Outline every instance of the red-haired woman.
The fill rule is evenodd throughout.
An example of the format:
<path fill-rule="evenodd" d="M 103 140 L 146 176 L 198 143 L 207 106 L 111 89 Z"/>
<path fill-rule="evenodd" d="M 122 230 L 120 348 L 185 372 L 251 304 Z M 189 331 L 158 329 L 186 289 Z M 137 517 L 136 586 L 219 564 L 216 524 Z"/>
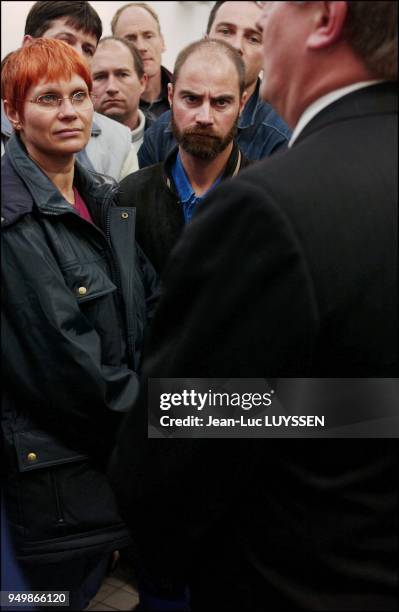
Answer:
<path fill-rule="evenodd" d="M 127 535 L 103 472 L 122 416 L 132 407 L 137 392 L 140 351 L 156 280 L 149 263 L 134 241 L 134 210 L 116 207 L 116 184 L 79 166 L 74 157 L 88 142 L 92 122 L 91 77 L 85 62 L 70 45 L 58 40 L 38 39 L 10 55 L 2 69 L 2 87 L 5 109 L 15 131 L 2 160 L 2 336 L 4 385 L 3 420 L 6 472 L 4 483 L 6 508 L 19 559 L 33 590 L 70 590 L 72 608 L 83 609 L 101 579 L 112 551 L 125 544 Z"/>

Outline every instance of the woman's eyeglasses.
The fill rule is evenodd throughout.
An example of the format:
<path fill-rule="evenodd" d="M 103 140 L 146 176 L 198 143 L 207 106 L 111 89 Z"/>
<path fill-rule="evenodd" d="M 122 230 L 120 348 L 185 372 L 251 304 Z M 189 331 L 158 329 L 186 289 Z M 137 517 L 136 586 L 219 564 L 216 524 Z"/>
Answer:
<path fill-rule="evenodd" d="M 83 91 L 77 91 L 72 96 L 60 97 L 52 93 L 43 94 L 34 99 L 26 101 L 36 104 L 41 108 L 44 109 L 52 110 L 61 106 L 62 102 L 67 99 L 70 100 L 71 104 L 78 110 L 83 110 L 88 109 L 92 106 L 95 96 Z"/>

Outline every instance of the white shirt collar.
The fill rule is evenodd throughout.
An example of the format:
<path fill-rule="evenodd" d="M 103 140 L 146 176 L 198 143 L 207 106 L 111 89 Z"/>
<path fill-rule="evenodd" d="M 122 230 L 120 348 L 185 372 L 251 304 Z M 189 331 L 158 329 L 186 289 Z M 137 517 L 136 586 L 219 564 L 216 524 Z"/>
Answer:
<path fill-rule="evenodd" d="M 139 122 L 137 126 L 137 127 L 132 130 L 131 129 L 132 141 L 133 143 L 138 141 L 143 138 L 144 134 L 145 125 L 146 119 L 144 114 L 139 108 L 138 110 L 138 114 Z"/>
<path fill-rule="evenodd" d="M 358 82 L 332 91 L 316 100 L 309 106 L 305 110 L 301 116 L 294 130 L 288 145 L 289 149 L 291 147 L 305 127 L 320 111 L 340 98 L 359 89 L 382 82 L 382 80 L 373 80 Z"/>

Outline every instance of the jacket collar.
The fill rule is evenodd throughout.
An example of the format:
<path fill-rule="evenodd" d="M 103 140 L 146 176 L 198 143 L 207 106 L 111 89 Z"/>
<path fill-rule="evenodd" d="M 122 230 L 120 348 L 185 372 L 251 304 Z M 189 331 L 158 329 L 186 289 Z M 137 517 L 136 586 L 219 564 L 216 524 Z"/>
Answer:
<path fill-rule="evenodd" d="M 163 66 L 160 67 L 161 79 L 161 89 L 160 93 L 159 98 L 152 102 L 148 102 L 140 98 L 140 108 L 145 110 L 150 108 L 157 103 L 164 102 L 168 104 L 168 85 L 172 80 L 172 73 L 167 69 Z"/>
<path fill-rule="evenodd" d="M 172 74 L 166 67 L 162 66 L 161 67 L 161 94 L 160 98 L 165 100 L 168 101 L 168 85 L 172 80 L 173 75 Z"/>
<path fill-rule="evenodd" d="M 1 223 L 3 228 L 14 223 L 20 217 L 31 212 L 33 208 L 33 199 L 31 194 L 24 184 L 19 176 L 15 172 L 6 153 L 1 157 L 1 174 L 2 178 L 1 185 Z"/>
<path fill-rule="evenodd" d="M 70 203 L 66 201 L 60 192 L 35 162 L 29 157 L 23 144 L 17 135 L 13 134 L 7 144 L 6 152 L 2 159 L 2 223 L 3 227 L 15 222 L 20 216 L 32 212 L 34 206 L 43 214 L 57 215 L 71 212 L 73 209 Z M 103 201 L 107 194 L 116 192 L 118 185 L 114 182 L 110 183 L 109 178 L 89 172 L 76 160 L 74 183 L 81 192 L 85 194 L 85 200 L 91 213 L 95 213 L 97 207 L 93 206 L 94 202 L 99 199 Z"/>
<path fill-rule="evenodd" d="M 359 89 L 381 82 L 383 80 L 370 80 L 366 81 L 361 81 L 335 89 L 319 97 L 307 106 L 299 118 L 292 133 L 288 144 L 288 148 L 291 148 L 293 144 L 308 123 L 319 113 L 326 107 L 343 97 Z"/>
<path fill-rule="evenodd" d="M 139 141 L 143 139 L 144 135 L 145 128 L 149 126 L 146 125 L 146 118 L 144 114 L 140 108 L 138 110 L 138 114 L 139 122 L 137 127 L 131 130 L 132 143 L 138 142 Z"/>
<path fill-rule="evenodd" d="M 10 122 L 5 112 L 3 100 L 1 100 L 1 134 L 7 138 L 10 138 L 13 132 L 13 130 Z"/>
<path fill-rule="evenodd" d="M 31 195 L 33 201 L 42 212 L 52 212 L 55 207 L 59 213 L 70 211 L 71 206 L 63 197 L 59 191 L 53 184 L 41 169 L 28 155 L 25 147 L 19 137 L 14 133 L 7 144 L 6 154 L 15 174 L 20 178 L 26 189 Z M 5 198 L 10 201 L 10 195 Z M 16 192 L 13 194 L 18 197 Z"/>
<path fill-rule="evenodd" d="M 100 126 L 96 123 L 96 120 L 97 112 L 94 112 L 93 116 L 93 120 L 91 132 L 91 136 L 96 136 L 100 135 L 102 130 L 101 130 Z"/>
<path fill-rule="evenodd" d="M 258 79 L 255 89 L 251 96 L 245 105 L 238 124 L 238 129 L 246 129 L 251 126 L 255 124 L 258 111 L 260 106 L 264 104 L 259 96 L 260 84 L 262 82 Z"/>
<path fill-rule="evenodd" d="M 233 148 L 228 160 L 224 171 L 221 178 L 222 181 L 227 178 L 235 176 L 243 165 L 244 164 L 248 163 L 246 158 L 240 150 L 235 140 L 233 142 Z M 176 146 L 170 152 L 164 162 L 161 162 L 163 166 L 163 172 L 164 180 L 168 188 L 177 196 L 178 196 L 172 176 L 172 167 L 176 159 L 178 150 L 178 146 Z"/>
<path fill-rule="evenodd" d="M 304 128 L 292 146 L 292 149 L 303 140 L 315 132 L 328 125 L 347 120 L 355 117 L 357 118 L 369 115 L 398 113 L 398 106 L 395 82 L 382 82 L 350 93 L 340 98 L 320 111 Z"/>

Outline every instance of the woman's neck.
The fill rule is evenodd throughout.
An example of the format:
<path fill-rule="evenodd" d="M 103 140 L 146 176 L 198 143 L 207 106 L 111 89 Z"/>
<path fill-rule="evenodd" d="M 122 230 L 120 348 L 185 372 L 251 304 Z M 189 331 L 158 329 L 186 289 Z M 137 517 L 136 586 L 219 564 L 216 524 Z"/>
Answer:
<path fill-rule="evenodd" d="M 74 168 L 73 163 L 70 168 L 66 169 L 55 170 L 46 170 L 44 167 L 43 170 L 52 182 L 58 189 L 67 201 L 73 205 L 75 204 L 75 198 L 73 190 Z"/>
<path fill-rule="evenodd" d="M 29 151 L 29 144 L 27 147 L 28 153 L 32 160 L 36 162 L 42 170 L 61 193 L 63 196 L 69 203 L 74 204 L 73 180 L 74 178 L 74 164 L 75 158 L 73 154 L 61 158 L 59 157 L 50 159 L 48 156 L 43 155 L 38 151 Z"/>

